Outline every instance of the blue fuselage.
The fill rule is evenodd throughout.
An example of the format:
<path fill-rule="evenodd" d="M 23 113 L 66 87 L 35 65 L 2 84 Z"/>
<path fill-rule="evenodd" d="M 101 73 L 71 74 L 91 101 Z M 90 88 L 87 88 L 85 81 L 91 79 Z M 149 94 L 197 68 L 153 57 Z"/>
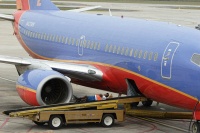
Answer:
<path fill-rule="evenodd" d="M 161 84 L 171 87 L 178 91 L 191 96 L 194 97 L 200 98 L 200 67 L 198 64 L 198 60 L 200 63 L 200 58 L 198 59 L 198 54 L 200 54 L 200 32 L 197 30 L 176 25 L 169 23 L 135 19 L 105 16 L 101 15 L 95 15 L 65 11 L 53 11 L 49 12 L 41 11 L 28 11 L 24 13 L 20 19 L 19 28 L 20 34 L 22 39 L 30 50 L 36 55 L 45 59 L 74 61 L 74 60 L 78 61 L 98 63 L 114 66 L 131 71 Z M 193 59 L 194 54 L 197 55 L 197 59 Z M 113 73 L 114 76 L 121 76 Z"/>

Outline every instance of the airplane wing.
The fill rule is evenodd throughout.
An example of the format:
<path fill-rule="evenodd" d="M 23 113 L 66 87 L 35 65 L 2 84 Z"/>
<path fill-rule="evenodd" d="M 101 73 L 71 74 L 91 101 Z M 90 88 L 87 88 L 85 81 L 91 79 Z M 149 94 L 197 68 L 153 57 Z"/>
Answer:
<path fill-rule="evenodd" d="M 14 21 L 14 16 L 13 15 L 1 14 L 0 15 L 0 19 L 2 19 L 10 21 Z"/>
<path fill-rule="evenodd" d="M 82 12 L 95 9 L 102 7 L 100 6 L 91 6 L 93 7 L 88 7 L 77 9 L 68 10 L 66 11 L 78 12 Z"/>
<path fill-rule="evenodd" d="M 34 69 L 41 69 L 54 70 L 62 73 L 66 76 L 73 79 L 76 79 L 84 81 L 101 81 L 102 79 L 103 74 L 100 70 L 95 67 L 91 65 L 84 64 L 68 63 L 59 62 L 53 61 L 44 60 L 28 58 L 24 58 L 7 56 L 0 56 L 0 62 L 3 63 L 11 64 L 15 65 L 18 71 L 18 72 L 22 74 L 25 70 Z"/>

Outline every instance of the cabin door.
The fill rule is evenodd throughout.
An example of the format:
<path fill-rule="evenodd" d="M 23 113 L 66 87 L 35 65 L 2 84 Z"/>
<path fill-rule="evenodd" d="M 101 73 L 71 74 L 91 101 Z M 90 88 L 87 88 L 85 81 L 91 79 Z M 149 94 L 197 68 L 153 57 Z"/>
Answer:
<path fill-rule="evenodd" d="M 85 40 L 85 36 L 83 34 L 80 38 L 80 40 L 78 46 L 78 52 L 79 56 L 83 56 L 83 49 Z"/>
<path fill-rule="evenodd" d="M 161 67 L 161 74 L 162 78 L 167 79 L 171 79 L 172 68 L 173 60 L 175 53 L 179 45 L 179 43 L 177 42 L 170 42 L 167 46 L 165 50 L 162 58 Z"/>

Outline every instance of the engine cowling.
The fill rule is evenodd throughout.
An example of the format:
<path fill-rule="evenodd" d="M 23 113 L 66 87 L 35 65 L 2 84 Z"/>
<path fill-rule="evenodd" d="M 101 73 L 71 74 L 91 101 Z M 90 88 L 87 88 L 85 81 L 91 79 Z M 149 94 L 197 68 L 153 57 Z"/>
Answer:
<path fill-rule="evenodd" d="M 24 101 L 28 104 L 33 106 L 46 105 L 61 103 L 67 103 L 71 100 L 73 93 L 73 91 L 72 86 L 70 82 L 65 76 L 58 72 L 51 70 L 47 70 L 35 69 L 33 70 L 28 70 L 26 71 L 19 77 L 17 82 L 16 87 L 18 93 L 22 99 Z"/>

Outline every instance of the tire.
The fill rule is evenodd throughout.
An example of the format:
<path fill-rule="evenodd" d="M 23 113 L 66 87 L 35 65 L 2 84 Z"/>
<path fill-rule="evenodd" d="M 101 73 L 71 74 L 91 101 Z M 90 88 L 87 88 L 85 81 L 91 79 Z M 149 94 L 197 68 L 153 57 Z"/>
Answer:
<path fill-rule="evenodd" d="M 41 122 L 33 121 L 36 125 L 41 126 L 42 126 L 47 122 Z"/>
<path fill-rule="evenodd" d="M 153 101 L 149 99 L 146 100 L 148 101 L 142 101 L 143 106 L 148 107 L 150 107 L 152 105 Z"/>
<path fill-rule="evenodd" d="M 114 116 L 111 114 L 104 114 L 102 118 L 101 123 L 103 127 L 112 127 L 112 126 L 114 123 Z"/>
<path fill-rule="evenodd" d="M 61 128 L 63 125 L 63 118 L 59 115 L 52 115 L 49 120 L 48 124 L 51 129 L 55 130 Z"/>
<path fill-rule="evenodd" d="M 194 122 L 192 126 L 192 133 L 200 133 L 200 124 L 198 122 Z"/>

